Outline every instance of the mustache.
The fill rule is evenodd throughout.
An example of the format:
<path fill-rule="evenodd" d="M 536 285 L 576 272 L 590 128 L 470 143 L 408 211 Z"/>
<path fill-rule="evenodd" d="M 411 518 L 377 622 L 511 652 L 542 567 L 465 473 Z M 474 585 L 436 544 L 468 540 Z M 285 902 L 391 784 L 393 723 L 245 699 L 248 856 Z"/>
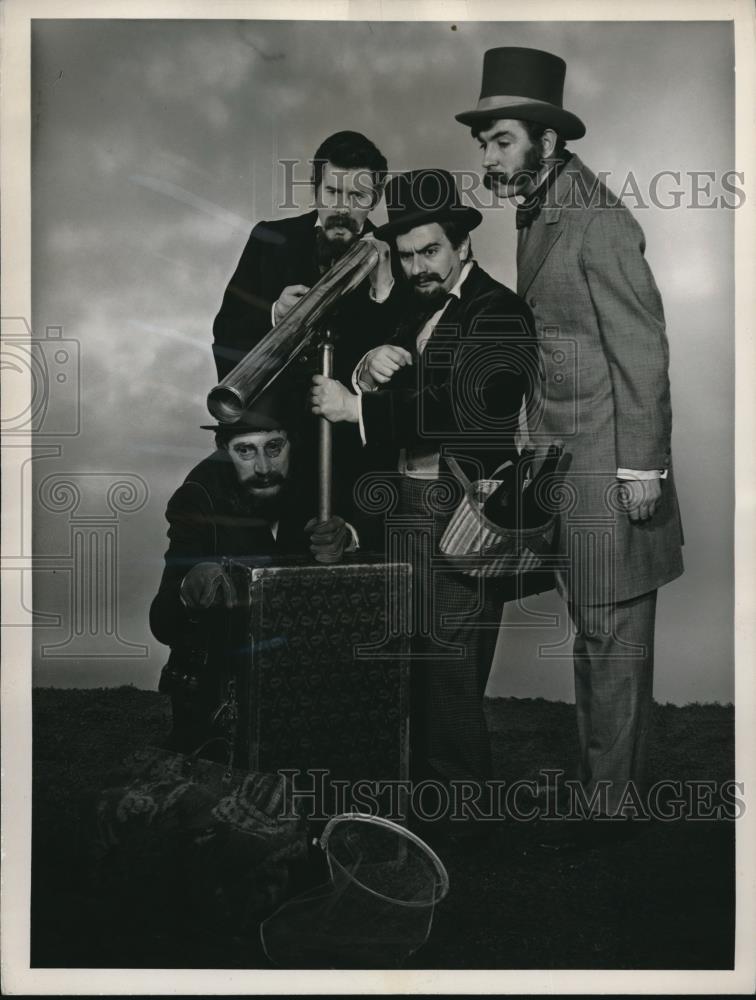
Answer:
<path fill-rule="evenodd" d="M 263 477 L 258 476 L 252 477 L 244 481 L 243 485 L 246 490 L 263 489 L 269 488 L 276 485 L 281 485 L 284 481 L 284 476 L 279 473 L 271 473 L 270 475 Z"/>
<path fill-rule="evenodd" d="M 538 170 L 525 168 L 516 170 L 512 173 L 508 173 L 499 171 L 487 171 L 483 177 L 483 185 L 488 190 L 494 190 L 495 185 L 504 186 L 518 182 L 521 184 L 526 180 L 532 183 L 537 182 L 538 176 Z"/>
<path fill-rule="evenodd" d="M 421 276 L 415 276 L 410 278 L 410 284 L 414 287 L 422 286 L 430 284 L 436 284 L 441 280 L 440 275 L 425 275 Z"/>
<path fill-rule="evenodd" d="M 339 227 L 344 228 L 355 235 L 359 232 L 359 227 L 357 222 L 349 215 L 345 213 L 336 213 L 327 216 L 323 224 L 323 228 L 327 230 Z"/>

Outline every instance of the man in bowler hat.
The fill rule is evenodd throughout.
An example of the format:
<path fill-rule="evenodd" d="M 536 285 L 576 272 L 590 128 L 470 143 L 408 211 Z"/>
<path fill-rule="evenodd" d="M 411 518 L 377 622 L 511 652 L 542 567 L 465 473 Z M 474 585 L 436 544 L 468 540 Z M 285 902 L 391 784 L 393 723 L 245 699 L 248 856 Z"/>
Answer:
<path fill-rule="evenodd" d="M 315 375 L 312 395 L 313 413 L 358 425 L 373 468 L 384 470 L 388 482 L 397 484 L 398 514 L 410 527 L 418 548 L 430 541 L 430 560 L 413 562 L 415 620 L 412 650 L 411 771 L 414 779 L 481 782 L 491 777 L 490 747 L 482 703 L 500 625 L 501 596 L 489 581 L 468 577 L 440 565 L 438 542 L 462 494 L 446 462 L 452 454 L 472 481 L 492 474 L 505 460 L 516 458 L 515 440 L 521 403 L 530 397 L 539 366 L 530 310 L 516 294 L 493 279 L 474 261 L 470 235 L 483 219 L 479 211 L 463 204 L 452 175 L 442 169 L 427 169 L 396 176 L 387 187 L 388 222 L 376 235 L 391 244 L 410 292 L 406 309 L 394 331 L 388 330 L 385 343 L 367 353 L 353 373 L 357 397 L 338 381 Z M 423 541 L 422 526 L 431 524 L 430 537 Z M 418 619 L 423 608 L 428 608 L 429 622 Z"/>
<path fill-rule="evenodd" d="M 168 746 L 189 753 L 217 732 L 212 720 L 223 700 L 230 670 L 222 671 L 212 646 L 227 643 L 231 611 L 243 597 L 235 589 L 228 561 L 250 564 L 274 564 L 284 556 L 311 553 L 319 562 L 336 563 L 354 544 L 350 530 L 338 516 L 318 524 L 305 506 L 297 475 L 299 441 L 292 429 L 292 401 L 287 392 L 277 385 L 258 398 L 235 423 L 205 426 L 215 432 L 216 449 L 189 473 L 167 505 L 169 545 L 159 589 L 150 609 L 150 626 L 156 638 L 172 648 L 170 657 L 161 677 L 160 690 L 172 697 L 173 729 Z M 219 658 L 232 664 L 232 656 Z"/>
<path fill-rule="evenodd" d="M 552 53 L 526 48 L 497 48 L 485 52 L 480 98 L 476 107 L 456 115 L 480 145 L 485 184 L 497 197 L 517 199 L 517 288 L 532 310 L 546 370 L 535 434 L 562 438 L 573 459 L 567 479 L 571 507 L 561 513 L 561 547 L 570 554 L 570 571 L 560 583 L 576 632 L 573 652 L 580 755 L 579 777 L 589 797 L 596 792 L 599 813 L 621 815 L 629 782 L 642 783 L 652 699 L 654 632 L 657 589 L 682 574 L 682 534 L 670 454 L 671 416 L 667 342 L 661 297 L 644 256 L 645 240 L 639 224 L 611 191 L 565 145 L 586 133 L 581 119 L 563 107 L 564 61 Z M 601 825 L 583 826 L 592 836 Z"/>

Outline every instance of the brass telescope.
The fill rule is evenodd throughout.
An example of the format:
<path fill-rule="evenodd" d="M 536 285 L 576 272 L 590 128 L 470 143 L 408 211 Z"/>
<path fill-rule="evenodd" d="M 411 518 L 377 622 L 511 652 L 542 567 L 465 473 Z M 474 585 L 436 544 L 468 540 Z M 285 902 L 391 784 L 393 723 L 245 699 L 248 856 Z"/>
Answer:
<path fill-rule="evenodd" d="M 334 263 L 326 273 L 268 333 L 257 343 L 228 375 L 210 391 L 207 401 L 208 410 L 219 422 L 232 423 L 239 419 L 242 413 L 290 364 L 318 335 L 321 323 L 339 299 L 354 289 L 378 265 L 379 253 L 371 240 L 359 240 L 344 256 Z"/>

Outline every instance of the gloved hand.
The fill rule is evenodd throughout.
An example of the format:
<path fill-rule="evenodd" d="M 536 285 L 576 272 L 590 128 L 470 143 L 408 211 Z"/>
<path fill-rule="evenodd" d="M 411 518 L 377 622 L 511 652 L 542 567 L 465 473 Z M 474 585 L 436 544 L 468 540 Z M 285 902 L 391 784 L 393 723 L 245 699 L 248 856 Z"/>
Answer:
<path fill-rule="evenodd" d="M 316 561 L 326 564 L 332 564 L 340 561 L 344 552 L 352 542 L 351 533 L 344 520 L 336 515 L 323 522 L 318 522 L 316 518 L 312 518 L 305 526 L 305 532 L 309 537 L 310 549 Z"/>
<path fill-rule="evenodd" d="M 183 579 L 180 588 L 180 597 L 185 606 L 191 609 L 206 609 L 213 606 L 230 608 L 234 606 L 235 594 L 232 582 L 224 571 L 220 564 L 212 562 L 203 562 L 197 564 L 189 570 Z"/>

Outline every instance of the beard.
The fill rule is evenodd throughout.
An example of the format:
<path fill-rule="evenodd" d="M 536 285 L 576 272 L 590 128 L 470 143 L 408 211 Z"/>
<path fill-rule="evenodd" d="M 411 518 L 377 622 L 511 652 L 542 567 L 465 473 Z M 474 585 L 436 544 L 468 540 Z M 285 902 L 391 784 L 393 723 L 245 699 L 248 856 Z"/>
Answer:
<path fill-rule="evenodd" d="M 448 294 L 442 283 L 441 277 L 439 275 L 436 279 L 420 281 L 416 278 L 410 279 L 410 284 L 416 300 L 428 306 L 439 305 L 444 302 Z"/>
<path fill-rule="evenodd" d="M 499 195 L 510 197 L 514 195 L 524 193 L 523 188 L 534 185 L 538 174 L 543 164 L 540 150 L 536 144 L 531 144 L 524 153 L 521 166 L 510 173 L 498 171 L 488 171 L 483 178 L 484 187 Z"/>
<path fill-rule="evenodd" d="M 446 299 L 448 292 L 444 284 L 451 276 L 453 269 L 453 265 L 445 277 L 436 273 L 427 273 L 411 277 L 408 280 L 416 300 L 428 306 L 440 306 Z"/>
<path fill-rule="evenodd" d="M 350 249 L 359 236 L 359 226 L 350 215 L 335 213 L 328 216 L 321 227 L 316 228 L 316 244 L 318 265 L 327 269 Z M 336 234 L 335 230 L 340 229 L 346 230 L 346 234 Z"/>

